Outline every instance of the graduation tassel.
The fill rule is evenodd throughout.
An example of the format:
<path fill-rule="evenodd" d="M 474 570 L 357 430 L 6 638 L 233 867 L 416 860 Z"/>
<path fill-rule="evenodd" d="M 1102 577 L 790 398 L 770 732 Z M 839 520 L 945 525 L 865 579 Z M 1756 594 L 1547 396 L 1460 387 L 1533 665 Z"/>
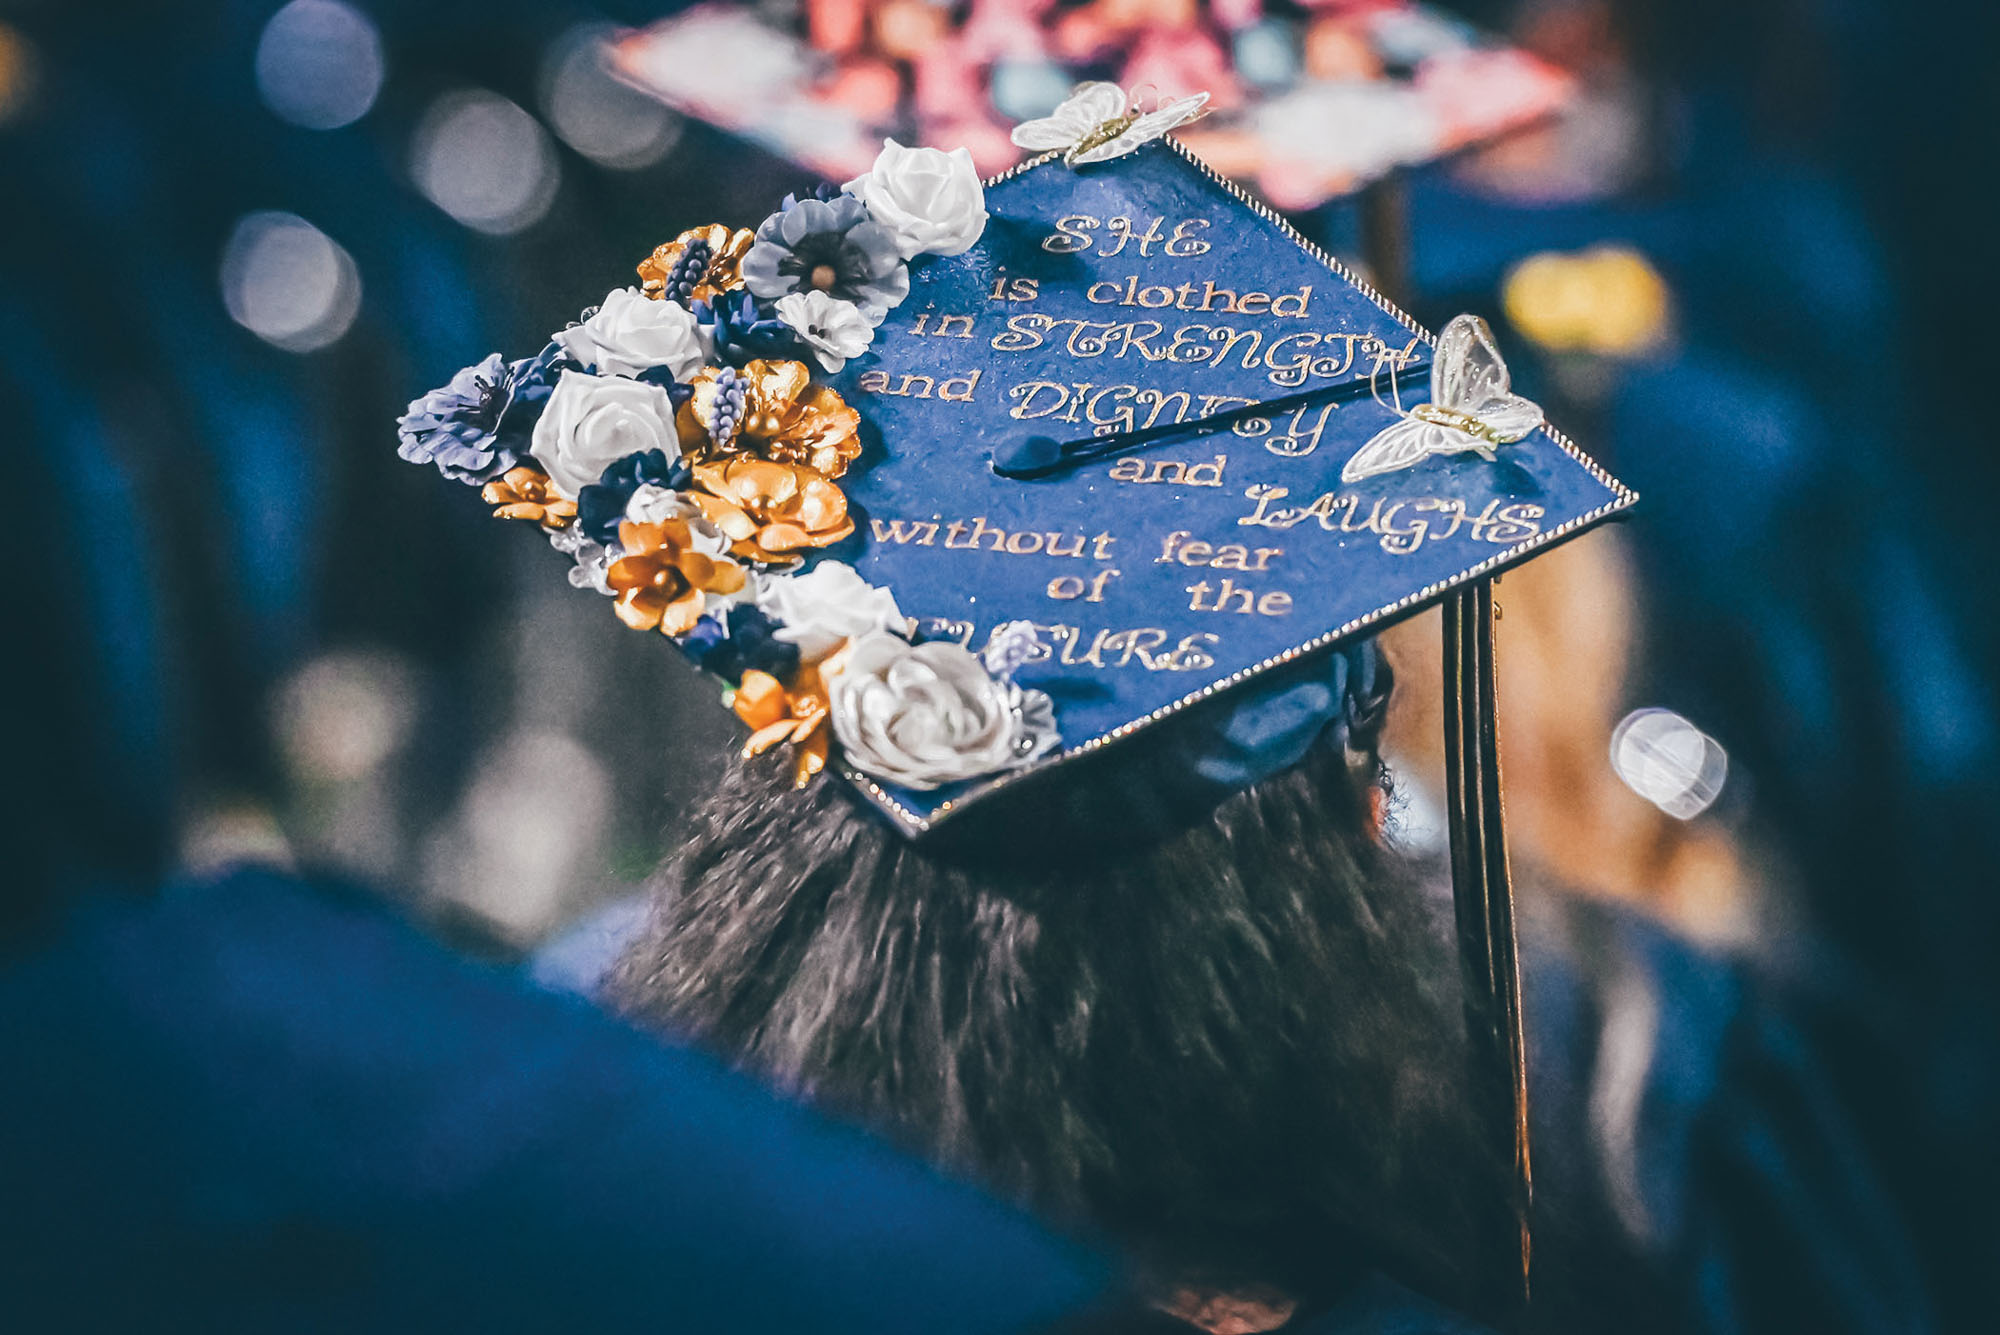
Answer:
<path fill-rule="evenodd" d="M 1513 893 L 1505 837 L 1497 737 L 1493 580 L 1479 580 L 1451 594 L 1444 603 L 1445 738 L 1447 795 L 1455 913 L 1474 1090 L 1498 1160 L 1513 1164 L 1504 1211 L 1495 1219 L 1492 1260 L 1481 1277 L 1501 1318 L 1513 1324 L 1525 1313 L 1530 1294 L 1532 1180 L 1523 1022 Z"/>

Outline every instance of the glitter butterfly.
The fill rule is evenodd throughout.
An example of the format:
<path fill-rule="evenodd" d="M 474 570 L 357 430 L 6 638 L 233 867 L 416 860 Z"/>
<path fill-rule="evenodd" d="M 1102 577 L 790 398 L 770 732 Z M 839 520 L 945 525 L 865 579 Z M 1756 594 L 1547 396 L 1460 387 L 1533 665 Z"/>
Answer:
<path fill-rule="evenodd" d="M 1023 148 L 1041 151 L 1063 149 L 1065 163 L 1071 166 L 1112 160 L 1205 114 L 1209 95 L 1205 92 L 1182 98 L 1141 114 L 1118 85 L 1107 82 L 1090 82 L 1079 85 L 1048 117 L 1024 122 L 1012 130 L 1012 142 Z"/>
<path fill-rule="evenodd" d="M 1346 462 L 1340 478 L 1346 484 L 1408 468 L 1431 456 L 1473 452 L 1492 462 L 1495 447 L 1521 440 L 1543 424 L 1542 407 L 1511 392 L 1511 378 L 1488 326 L 1481 318 L 1463 313 L 1449 322 L 1439 336 L 1431 372 L 1431 400 L 1406 411 L 1396 404 L 1399 420 L 1377 433 Z"/>

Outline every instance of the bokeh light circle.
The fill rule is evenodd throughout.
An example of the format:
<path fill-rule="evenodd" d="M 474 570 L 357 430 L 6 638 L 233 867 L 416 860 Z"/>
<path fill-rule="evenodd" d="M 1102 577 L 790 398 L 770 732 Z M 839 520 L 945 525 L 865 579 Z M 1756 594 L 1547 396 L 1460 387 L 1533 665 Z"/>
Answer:
<path fill-rule="evenodd" d="M 267 107 L 284 121 L 309 129 L 331 130 L 356 121 L 372 107 L 381 88 L 386 67 L 379 32 L 367 15 L 339 0 L 291 0 L 266 23 L 258 42 L 254 68 L 259 93 Z"/>
<path fill-rule="evenodd" d="M 633 170 L 657 162 L 680 140 L 684 124 L 673 111 L 616 79 L 606 64 L 606 44 L 618 30 L 607 23 L 583 23 L 569 29 L 552 42 L 543 63 L 540 82 L 541 104 L 546 118 L 557 135 L 580 154 L 606 167 Z"/>
<path fill-rule="evenodd" d="M 1611 760 L 1615 771 L 1628 786 L 1669 815 L 1681 820 L 1691 819 L 1708 809 L 1720 794 L 1727 776 L 1727 755 L 1721 745 L 1675 711 L 1662 708 L 1643 708 L 1628 715 L 1614 730 L 1611 741 Z"/>
<path fill-rule="evenodd" d="M 480 89 L 444 93 L 425 111 L 414 133 L 409 166 L 414 183 L 427 198 L 462 224 L 488 234 L 503 235 L 522 230 L 546 215 L 560 183 L 560 169 L 547 135 L 532 115 L 504 97 Z"/>
<path fill-rule="evenodd" d="M 348 252 L 307 220 L 285 212 L 261 211 L 243 216 L 234 227 L 224 247 L 220 271 L 221 294 L 231 319 L 269 343 L 292 352 L 309 352 L 332 344 L 348 331 L 360 309 L 362 287 L 358 269 Z"/>

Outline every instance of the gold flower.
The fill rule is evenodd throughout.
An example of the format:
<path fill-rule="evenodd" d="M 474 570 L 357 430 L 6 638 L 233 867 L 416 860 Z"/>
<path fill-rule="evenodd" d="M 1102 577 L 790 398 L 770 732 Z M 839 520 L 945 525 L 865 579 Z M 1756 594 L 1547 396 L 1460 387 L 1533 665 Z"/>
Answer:
<path fill-rule="evenodd" d="M 718 396 L 718 376 L 723 368 L 705 368 L 690 381 L 693 393 L 680 407 L 676 420 L 684 453 L 694 462 L 723 453 L 746 454 L 785 463 L 808 465 L 829 479 L 841 476 L 860 452 L 859 414 L 830 387 L 812 384 L 809 368 L 801 362 L 752 359 L 735 375 L 745 389 L 741 415 L 726 445 L 718 447 L 709 435 Z"/>
<path fill-rule="evenodd" d="M 840 487 L 810 466 L 738 456 L 696 464 L 693 469 L 695 489 L 691 494 L 704 516 L 731 539 L 733 555 L 765 563 L 781 562 L 808 549 L 828 546 L 849 536 L 855 527 Z"/>
<path fill-rule="evenodd" d="M 734 594 L 745 586 L 745 571 L 728 558 L 712 558 L 694 549 L 689 524 L 684 518 L 654 524 L 620 523 L 618 541 L 624 554 L 609 566 L 605 579 L 616 594 L 615 611 L 629 627 L 675 636 L 691 630 L 704 611 L 706 594 Z"/>
<path fill-rule="evenodd" d="M 671 296 L 686 306 L 697 300 L 712 301 L 718 294 L 744 286 L 740 271 L 741 260 L 755 239 L 751 229 L 731 229 L 718 223 L 683 231 L 676 239 L 662 244 L 636 267 L 645 295 L 658 300 Z M 685 276 L 694 280 L 691 289 L 668 295 L 664 286 L 691 245 L 698 242 L 708 247 L 707 263 Z"/>
<path fill-rule="evenodd" d="M 791 742 L 798 748 L 794 757 L 795 785 L 802 787 L 824 768 L 829 750 L 828 701 L 819 667 L 806 665 L 798 670 L 789 686 L 764 671 L 746 670 L 731 700 L 734 711 L 754 730 L 741 751 L 745 759 L 761 754 L 782 742 Z"/>
<path fill-rule="evenodd" d="M 567 528 L 577 515 L 576 503 L 557 494 L 550 486 L 547 476 L 535 468 L 523 465 L 509 470 L 500 478 L 482 487 L 482 499 L 495 507 L 494 517 L 537 521 L 549 531 Z"/>

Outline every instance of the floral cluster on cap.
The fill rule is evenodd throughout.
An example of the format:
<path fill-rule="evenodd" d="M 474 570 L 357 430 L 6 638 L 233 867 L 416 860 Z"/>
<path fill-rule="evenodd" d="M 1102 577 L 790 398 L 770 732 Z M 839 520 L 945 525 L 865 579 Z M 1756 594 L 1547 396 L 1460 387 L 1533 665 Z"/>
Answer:
<path fill-rule="evenodd" d="M 870 173 L 804 197 L 790 196 L 754 230 L 717 224 L 685 230 L 638 264 L 639 286 L 616 289 L 532 357 L 510 362 L 495 353 L 412 403 L 399 422 L 399 455 L 480 489 L 497 517 L 535 522 L 573 563 L 570 583 L 606 595 L 626 626 L 663 634 L 729 686 L 725 699 L 750 728 L 746 757 L 789 742 L 801 785 L 823 769 L 836 742 L 851 767 L 887 782 L 922 791 L 1028 764 L 1060 745 L 1048 696 L 1015 685 L 1013 671 L 1037 651 L 1026 622 L 1000 628 L 982 657 L 949 640 L 923 642 L 888 590 L 871 585 L 849 565 L 819 553 L 855 532 L 840 480 L 862 456 L 858 413 L 814 372 L 833 373 L 871 347 L 877 326 L 909 294 L 909 264 L 925 255 L 958 255 L 977 241 L 987 222 L 982 185 L 965 150 L 907 148 L 888 140 Z"/>

